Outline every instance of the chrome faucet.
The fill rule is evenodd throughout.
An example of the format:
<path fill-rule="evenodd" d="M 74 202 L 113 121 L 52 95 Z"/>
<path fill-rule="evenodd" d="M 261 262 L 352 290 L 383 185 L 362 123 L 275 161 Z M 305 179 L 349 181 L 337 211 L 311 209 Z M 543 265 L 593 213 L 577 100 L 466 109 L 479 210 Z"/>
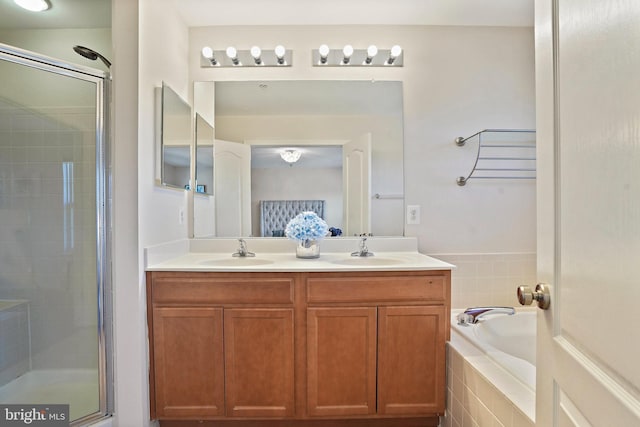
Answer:
<path fill-rule="evenodd" d="M 504 314 L 511 315 L 515 314 L 515 309 L 512 307 L 508 307 L 493 306 L 489 307 L 478 307 L 468 308 L 462 313 L 458 314 L 457 319 L 459 325 L 468 324 L 476 324 L 478 320 L 488 315 L 493 314 Z"/>
<path fill-rule="evenodd" d="M 236 252 L 231 255 L 234 257 L 254 257 L 255 253 L 248 251 L 246 242 L 244 239 L 240 238 L 241 239 L 238 239 L 239 244 L 239 248 Z"/>
<path fill-rule="evenodd" d="M 359 244 L 359 250 L 351 253 L 351 256 L 366 257 L 373 256 L 374 254 L 375 253 L 369 251 L 367 246 L 366 243 L 367 238 L 366 236 L 362 236 L 362 237 Z"/>

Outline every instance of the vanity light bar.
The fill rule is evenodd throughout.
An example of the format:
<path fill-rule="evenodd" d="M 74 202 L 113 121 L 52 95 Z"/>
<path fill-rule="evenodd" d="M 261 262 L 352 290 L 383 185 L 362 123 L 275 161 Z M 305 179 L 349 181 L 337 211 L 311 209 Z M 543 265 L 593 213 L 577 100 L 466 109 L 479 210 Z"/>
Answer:
<path fill-rule="evenodd" d="M 290 67 L 292 64 L 292 51 L 286 49 L 283 45 L 279 45 L 272 49 L 262 49 L 258 46 L 254 46 L 246 50 L 239 50 L 232 46 L 227 47 L 225 50 L 214 50 L 207 46 L 202 48 L 200 56 L 200 62 L 201 68 L 232 67 Z"/>
<path fill-rule="evenodd" d="M 341 48 L 330 48 L 326 45 L 322 45 L 317 49 L 312 49 L 312 65 L 317 67 L 340 66 L 350 66 L 379 67 L 402 67 L 404 53 L 401 47 L 397 45 L 389 49 L 379 49 L 374 44 L 365 49 L 355 49 L 350 45 L 346 45 Z"/>

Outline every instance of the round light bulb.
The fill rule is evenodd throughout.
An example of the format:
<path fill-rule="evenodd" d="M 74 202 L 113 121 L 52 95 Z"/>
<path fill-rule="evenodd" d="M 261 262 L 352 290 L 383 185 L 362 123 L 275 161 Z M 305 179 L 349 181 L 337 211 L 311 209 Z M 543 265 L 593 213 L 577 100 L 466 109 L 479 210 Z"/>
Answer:
<path fill-rule="evenodd" d="M 394 45 L 391 49 L 390 55 L 392 58 L 396 58 L 402 54 L 402 48 L 398 45 Z"/>
<path fill-rule="evenodd" d="M 229 46 L 226 50 L 226 54 L 229 58 L 233 59 L 237 57 L 237 51 L 235 47 Z"/>
<path fill-rule="evenodd" d="M 371 58 L 372 58 L 376 56 L 378 52 L 378 50 L 377 46 L 373 45 L 370 45 L 367 49 L 367 56 Z"/>
<path fill-rule="evenodd" d="M 252 46 L 250 50 L 251 56 L 255 59 L 256 59 L 260 58 L 261 54 L 261 50 L 260 47 L 256 46 Z"/>
<path fill-rule="evenodd" d="M 346 58 L 348 58 L 352 56 L 354 52 L 354 49 L 352 45 L 345 45 L 343 49 L 343 53 Z"/>
<path fill-rule="evenodd" d="M 330 51 L 330 48 L 325 44 L 324 44 L 319 47 L 319 52 L 320 56 L 325 57 L 327 57 Z"/>
<path fill-rule="evenodd" d="M 282 58 L 285 56 L 286 50 L 284 46 L 280 45 L 277 45 L 274 50 L 276 57 L 281 59 Z"/>
<path fill-rule="evenodd" d="M 202 54 L 204 58 L 209 59 L 213 58 L 213 51 L 211 47 L 207 46 L 206 46 L 202 48 Z"/>

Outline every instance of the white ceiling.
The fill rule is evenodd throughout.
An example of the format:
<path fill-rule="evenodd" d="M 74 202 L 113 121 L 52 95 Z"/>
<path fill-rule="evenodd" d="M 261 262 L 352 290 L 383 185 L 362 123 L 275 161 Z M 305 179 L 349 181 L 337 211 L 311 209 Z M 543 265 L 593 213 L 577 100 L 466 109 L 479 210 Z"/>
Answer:
<path fill-rule="evenodd" d="M 464 25 L 505 26 L 533 26 L 534 0 L 147 0 L 158 7 L 171 2 L 187 26 L 240 25 Z M 105 28 L 111 26 L 111 0 L 49 0 L 52 6 L 50 10 L 39 13 L 28 12 L 16 6 L 13 0 L 0 0 L 0 29 L 53 28 Z"/>

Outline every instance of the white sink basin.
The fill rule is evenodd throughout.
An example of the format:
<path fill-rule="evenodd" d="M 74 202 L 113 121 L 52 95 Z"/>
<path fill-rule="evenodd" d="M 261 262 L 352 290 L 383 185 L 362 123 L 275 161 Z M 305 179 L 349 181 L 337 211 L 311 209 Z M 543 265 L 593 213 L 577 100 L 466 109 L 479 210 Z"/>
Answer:
<path fill-rule="evenodd" d="M 372 256 L 370 257 L 353 257 L 342 259 L 332 261 L 333 263 L 342 265 L 357 266 L 359 265 L 364 266 L 379 266 L 396 265 L 404 263 L 405 261 L 401 259 L 393 258 L 389 258 Z"/>
<path fill-rule="evenodd" d="M 255 266 L 273 264 L 273 261 L 259 258 L 249 257 L 228 257 L 230 258 L 225 258 L 208 260 L 200 262 L 201 265 L 215 266 L 220 267 L 232 267 Z"/>

